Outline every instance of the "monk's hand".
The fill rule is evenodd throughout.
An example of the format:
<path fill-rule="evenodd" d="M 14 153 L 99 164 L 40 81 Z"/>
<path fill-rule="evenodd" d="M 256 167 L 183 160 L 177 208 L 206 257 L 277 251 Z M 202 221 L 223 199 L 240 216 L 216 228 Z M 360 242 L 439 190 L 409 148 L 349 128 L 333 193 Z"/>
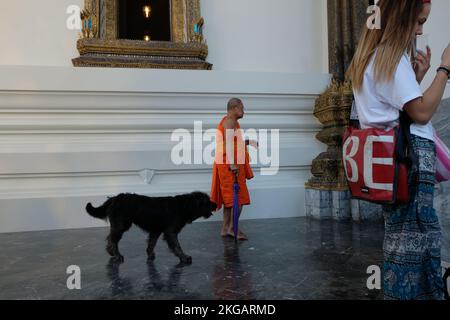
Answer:
<path fill-rule="evenodd" d="M 237 174 L 239 171 L 239 167 L 237 165 L 233 164 L 231 165 L 230 166 L 230 170 L 235 174 Z"/>
<path fill-rule="evenodd" d="M 431 66 L 431 55 L 432 55 L 430 47 L 427 47 L 427 53 L 425 53 L 419 50 L 415 59 L 414 64 L 414 69 L 416 76 L 416 80 L 420 83 L 421 83 Z"/>

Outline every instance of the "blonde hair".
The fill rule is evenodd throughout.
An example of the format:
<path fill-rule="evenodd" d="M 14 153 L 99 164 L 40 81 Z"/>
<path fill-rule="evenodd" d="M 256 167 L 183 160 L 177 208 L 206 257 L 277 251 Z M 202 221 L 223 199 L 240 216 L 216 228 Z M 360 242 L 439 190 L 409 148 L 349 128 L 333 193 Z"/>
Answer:
<path fill-rule="evenodd" d="M 392 79 L 402 56 L 406 52 L 412 53 L 413 48 L 412 43 L 412 36 L 419 16 L 424 6 L 423 0 L 380 0 L 378 4 L 381 12 L 381 29 L 369 29 L 365 24 L 360 38 L 358 47 L 353 58 L 346 75 L 348 79 L 352 81 L 353 88 L 358 91 L 362 88 L 365 71 L 371 60 L 373 55 L 377 52 L 374 62 L 374 71 L 375 81 L 388 81 Z"/>

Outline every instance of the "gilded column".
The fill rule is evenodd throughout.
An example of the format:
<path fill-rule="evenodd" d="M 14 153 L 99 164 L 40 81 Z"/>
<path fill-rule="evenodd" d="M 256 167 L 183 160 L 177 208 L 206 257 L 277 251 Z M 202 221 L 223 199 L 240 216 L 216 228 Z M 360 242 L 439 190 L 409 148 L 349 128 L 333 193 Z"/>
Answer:
<path fill-rule="evenodd" d="M 317 134 L 316 138 L 327 146 L 327 150 L 312 161 L 312 177 L 306 184 L 306 214 L 311 217 L 320 218 L 348 219 L 352 218 L 352 206 L 345 176 L 342 157 L 342 137 L 349 122 L 351 108 L 353 97 L 351 83 L 345 80 L 345 73 L 352 59 L 362 28 L 369 17 L 367 13 L 369 5 L 369 0 L 327 0 L 328 24 L 329 71 L 333 76 L 332 82 L 327 90 L 317 99 L 315 107 L 314 114 L 323 125 L 323 129 Z"/>

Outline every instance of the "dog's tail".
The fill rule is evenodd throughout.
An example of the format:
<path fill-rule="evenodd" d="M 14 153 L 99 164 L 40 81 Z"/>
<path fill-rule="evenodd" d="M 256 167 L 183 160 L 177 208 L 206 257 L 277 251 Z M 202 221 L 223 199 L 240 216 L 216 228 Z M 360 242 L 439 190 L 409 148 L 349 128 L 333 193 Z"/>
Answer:
<path fill-rule="evenodd" d="M 86 206 L 86 210 L 89 215 L 96 218 L 102 219 L 106 219 L 108 215 L 108 210 L 107 210 L 112 203 L 113 202 L 113 198 L 109 198 L 104 204 L 99 207 L 95 208 L 91 203 L 88 203 Z"/>

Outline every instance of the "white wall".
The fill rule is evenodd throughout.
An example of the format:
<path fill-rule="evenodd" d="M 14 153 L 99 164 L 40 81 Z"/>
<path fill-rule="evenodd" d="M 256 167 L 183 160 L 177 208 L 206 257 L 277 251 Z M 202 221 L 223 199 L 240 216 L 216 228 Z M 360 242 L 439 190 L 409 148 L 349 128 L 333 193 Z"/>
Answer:
<path fill-rule="evenodd" d="M 215 70 L 237 70 L 294 72 L 326 71 L 323 67 L 323 56 L 328 47 L 323 48 L 322 35 L 327 26 L 322 20 L 323 1 L 313 0 L 203 0 L 201 9 L 206 21 L 205 32 L 209 48 L 209 61 L 214 64 Z"/>
<path fill-rule="evenodd" d="M 450 0 L 432 0 L 432 10 L 429 19 L 424 28 L 424 33 L 429 35 L 429 44 L 432 50 L 432 60 L 431 69 L 424 80 L 422 85 L 423 89 L 428 88 L 436 75 L 435 71 L 440 64 L 442 53 L 445 48 L 450 42 L 450 20 L 449 16 L 450 12 Z M 445 98 L 450 98 L 450 85 L 449 83 L 445 94 Z"/>
<path fill-rule="evenodd" d="M 323 37 L 323 32 L 326 32 L 326 25 L 323 21 L 323 0 L 201 0 L 201 10 L 206 22 L 205 31 L 210 53 L 207 61 L 214 63 L 214 70 L 264 71 L 275 72 L 326 72 Z M 76 48 L 77 31 L 66 29 L 66 10 L 69 5 L 82 5 L 83 0 L 23 0 L 21 1 L 8 1 L 0 11 L 0 41 L 4 46 L 0 52 L 0 65 L 32 65 L 55 66 L 71 66 L 71 59 L 78 56 Z"/>
<path fill-rule="evenodd" d="M 77 56 L 76 43 L 78 31 L 70 30 L 66 27 L 66 21 L 69 16 L 66 12 L 68 6 L 73 5 L 83 6 L 85 0 L 24 0 L 22 1 L 2 1 L 0 13 L 0 42 L 2 45 L 0 52 L 0 65 L 32 65 L 55 66 L 71 66 L 71 59 Z"/>

